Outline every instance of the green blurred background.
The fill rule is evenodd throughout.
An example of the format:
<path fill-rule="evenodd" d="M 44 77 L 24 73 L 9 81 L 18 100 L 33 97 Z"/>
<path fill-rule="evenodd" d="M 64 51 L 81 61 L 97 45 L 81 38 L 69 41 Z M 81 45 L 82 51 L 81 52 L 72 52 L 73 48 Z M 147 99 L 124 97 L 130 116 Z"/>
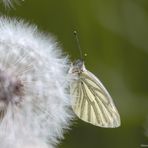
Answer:
<path fill-rule="evenodd" d="M 148 0 L 60 0 L 25 0 L 20 6 L 16 5 L 14 10 L 5 10 L 1 4 L 0 8 L 1 14 L 22 18 L 38 25 L 39 29 L 45 32 L 49 32 L 55 35 L 66 54 L 69 54 L 71 59 L 77 59 L 79 55 L 72 31 L 76 29 L 79 33 L 80 42 L 84 53 L 87 53 L 87 57 L 85 58 L 85 62 L 88 69 L 101 79 L 112 96 L 121 116 L 122 126 L 116 129 L 105 129 L 93 126 L 78 120 L 75 121 L 70 131 L 65 136 L 65 138 L 60 145 L 59 148 L 139 148 L 141 144 L 148 144 L 148 139 L 145 134 L 148 127 L 147 117 L 148 113 L 147 107 L 148 105 L 148 29 Z"/>

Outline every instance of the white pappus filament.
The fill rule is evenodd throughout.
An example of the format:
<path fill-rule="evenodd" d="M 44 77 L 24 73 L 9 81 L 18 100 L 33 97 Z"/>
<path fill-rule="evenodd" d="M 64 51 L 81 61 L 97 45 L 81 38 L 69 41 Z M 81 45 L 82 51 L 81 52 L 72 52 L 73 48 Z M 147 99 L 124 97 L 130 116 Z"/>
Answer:
<path fill-rule="evenodd" d="M 14 3 L 18 3 L 18 4 L 23 1 L 25 0 L 2 0 L 5 6 L 5 7 L 9 8 L 10 7 L 14 7 Z"/>

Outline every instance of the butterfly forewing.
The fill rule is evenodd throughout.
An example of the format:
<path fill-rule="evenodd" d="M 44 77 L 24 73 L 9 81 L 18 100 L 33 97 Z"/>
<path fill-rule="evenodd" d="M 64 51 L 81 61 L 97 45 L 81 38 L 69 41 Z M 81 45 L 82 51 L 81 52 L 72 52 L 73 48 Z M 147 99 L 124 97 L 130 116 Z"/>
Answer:
<path fill-rule="evenodd" d="M 86 122 L 88 122 L 94 125 L 102 127 L 111 127 L 111 128 L 120 126 L 120 117 L 116 108 L 111 97 L 103 85 L 97 77 L 87 70 L 85 68 L 85 70 L 80 73 L 79 72 L 78 79 L 74 81 L 73 82 L 71 86 L 71 93 L 73 98 L 72 107 L 76 115 L 81 119 Z"/>

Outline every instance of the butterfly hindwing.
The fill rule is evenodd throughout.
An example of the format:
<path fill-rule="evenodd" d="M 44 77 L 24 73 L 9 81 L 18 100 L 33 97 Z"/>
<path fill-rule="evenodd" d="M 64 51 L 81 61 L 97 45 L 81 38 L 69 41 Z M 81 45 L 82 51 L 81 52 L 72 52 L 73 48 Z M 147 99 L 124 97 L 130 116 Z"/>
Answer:
<path fill-rule="evenodd" d="M 97 77 L 87 70 L 81 72 L 78 79 L 72 83 L 71 89 L 71 93 L 73 97 L 73 101 L 72 106 L 75 113 L 79 118 L 86 122 L 88 122 L 94 125 L 102 127 L 111 127 L 111 128 L 120 126 L 120 117 L 116 108 L 111 97 L 103 85 Z"/>

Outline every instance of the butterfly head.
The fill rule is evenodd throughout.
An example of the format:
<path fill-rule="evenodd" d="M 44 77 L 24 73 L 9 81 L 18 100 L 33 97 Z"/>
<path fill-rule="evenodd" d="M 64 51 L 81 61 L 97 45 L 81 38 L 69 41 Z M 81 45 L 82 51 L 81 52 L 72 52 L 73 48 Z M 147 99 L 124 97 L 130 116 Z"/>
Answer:
<path fill-rule="evenodd" d="M 69 72 L 70 73 L 75 74 L 79 74 L 85 70 L 85 68 L 84 61 L 80 59 L 79 59 L 75 61 L 71 64 L 71 66 Z"/>

